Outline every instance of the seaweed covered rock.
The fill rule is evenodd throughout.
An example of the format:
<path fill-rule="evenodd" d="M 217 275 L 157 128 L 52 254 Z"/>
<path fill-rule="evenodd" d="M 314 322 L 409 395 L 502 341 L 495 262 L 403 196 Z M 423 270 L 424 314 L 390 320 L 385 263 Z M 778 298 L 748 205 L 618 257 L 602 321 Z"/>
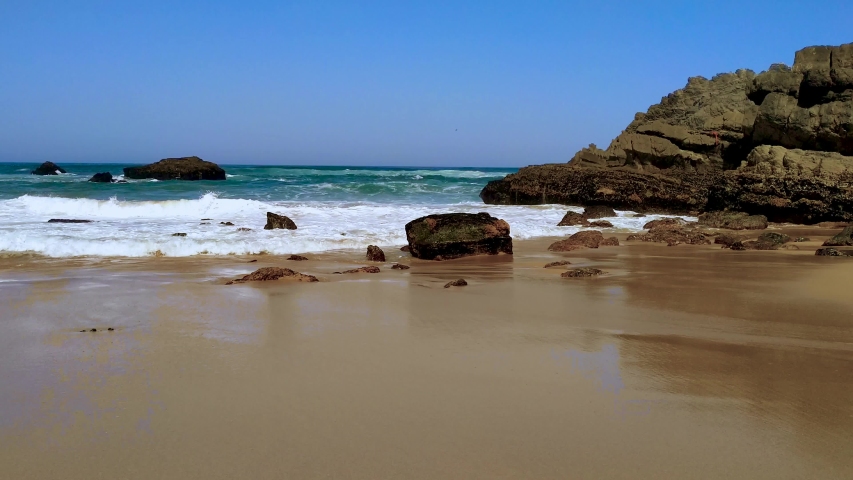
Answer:
<path fill-rule="evenodd" d="M 135 179 L 180 180 L 226 180 L 226 174 L 224 170 L 214 163 L 205 161 L 198 157 L 192 155 L 191 157 L 167 158 L 145 166 L 124 168 L 124 174 L 126 178 Z"/>
<path fill-rule="evenodd" d="M 53 163 L 48 161 L 43 163 L 35 169 L 31 171 L 31 174 L 36 175 L 57 175 L 61 173 L 68 173 L 64 169 Z"/>
<path fill-rule="evenodd" d="M 736 212 L 716 211 L 714 212 L 709 212 L 699 215 L 698 222 L 701 225 L 713 228 L 718 228 L 734 230 L 754 230 L 765 229 L 768 225 L 768 221 L 766 217 L 762 215 L 750 215 L 744 212 Z"/>
<path fill-rule="evenodd" d="M 265 230 L 278 229 L 286 229 L 293 230 L 297 229 L 297 225 L 288 217 L 283 215 L 279 215 L 271 212 L 267 212 L 267 222 L 264 228 Z"/>
<path fill-rule="evenodd" d="M 510 235 L 510 226 L 503 220 L 493 217 L 487 213 L 470 214 L 465 213 L 430 215 L 416 219 L 406 224 L 405 229 L 411 255 L 416 258 L 431 260 L 442 260 L 472 255 L 507 253 L 512 255 L 512 239 Z"/>

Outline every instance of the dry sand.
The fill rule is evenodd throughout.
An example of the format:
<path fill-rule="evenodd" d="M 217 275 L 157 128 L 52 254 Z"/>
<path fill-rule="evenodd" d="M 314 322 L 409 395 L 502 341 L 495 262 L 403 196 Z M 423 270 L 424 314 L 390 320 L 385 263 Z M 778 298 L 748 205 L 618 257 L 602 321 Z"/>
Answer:
<path fill-rule="evenodd" d="M 357 252 L 338 252 L 295 263 L 268 256 L 191 259 L 55 260 L 15 257 L 0 262 L 0 479 L 68 479 L 555 478 L 853 478 L 853 258 L 814 257 L 814 249 L 830 232 L 809 232 L 814 241 L 798 251 L 736 252 L 710 247 L 637 244 L 557 254 L 546 252 L 547 241 L 516 242 L 516 255 L 422 263 L 390 248 L 380 274 L 335 275 L 331 272 L 360 265 Z M 320 277 L 321 283 L 276 282 L 223 286 L 224 282 L 263 266 L 283 266 Z M 568 279 L 543 264 L 564 259 L 610 272 L 605 277 Z M 462 277 L 469 286 L 445 289 L 445 282 Z M 408 271 L 390 270 L 397 259 L 413 267 Z"/>

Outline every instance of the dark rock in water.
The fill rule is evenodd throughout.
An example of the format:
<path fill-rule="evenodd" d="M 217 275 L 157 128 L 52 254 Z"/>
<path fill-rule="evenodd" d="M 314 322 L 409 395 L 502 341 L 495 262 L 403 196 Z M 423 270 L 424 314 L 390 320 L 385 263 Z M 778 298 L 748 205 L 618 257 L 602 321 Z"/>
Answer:
<path fill-rule="evenodd" d="M 239 279 L 228 283 L 243 283 L 253 281 L 268 281 L 284 279 L 292 280 L 302 282 L 318 282 L 317 278 L 311 275 L 304 274 L 286 268 L 274 267 L 263 267 Z"/>
<path fill-rule="evenodd" d="M 283 215 L 279 215 L 271 212 L 267 212 L 267 222 L 264 228 L 265 230 L 278 229 L 284 229 L 293 230 L 297 229 L 296 224 L 289 218 Z"/>
<path fill-rule="evenodd" d="M 577 268 L 568 270 L 560 275 L 562 276 L 560 277 L 569 278 L 590 277 L 594 276 L 598 276 L 606 273 L 599 269 L 586 267 L 587 268 Z"/>
<path fill-rule="evenodd" d="M 178 233 L 173 233 L 172 236 L 175 237 L 186 237 L 187 235 L 186 233 L 180 232 Z"/>
<path fill-rule="evenodd" d="M 220 222 L 220 225 L 225 226 L 234 226 L 234 223 L 233 223 L 229 221 L 225 222 Z"/>
<path fill-rule="evenodd" d="M 611 222 L 604 220 L 596 220 L 598 221 L 593 221 L 589 223 L 589 226 L 601 228 L 612 228 L 613 224 Z"/>
<path fill-rule="evenodd" d="M 94 222 L 92 220 L 74 219 L 49 219 L 47 223 L 90 223 Z"/>
<path fill-rule="evenodd" d="M 557 226 L 588 226 L 589 222 L 584 215 L 577 213 L 569 211 L 564 216 Z"/>
<path fill-rule="evenodd" d="M 788 235 L 780 233 L 774 232 L 765 232 L 758 237 L 757 241 L 770 244 L 779 246 L 791 241 L 791 239 Z"/>
<path fill-rule="evenodd" d="M 236 230 L 239 232 L 248 232 L 253 230 L 250 228 L 245 227 L 241 227 Z"/>
<path fill-rule="evenodd" d="M 202 218 L 201 221 L 210 221 L 213 219 L 209 218 Z"/>
<path fill-rule="evenodd" d="M 561 252 L 571 251 L 584 248 L 598 248 L 604 238 L 600 231 L 592 230 L 588 230 L 575 233 L 566 239 L 552 243 L 547 250 Z"/>
<path fill-rule="evenodd" d="M 543 268 L 551 268 L 563 266 L 571 264 L 571 262 L 567 261 L 555 261 L 557 262 L 552 262 L 545 265 Z"/>
<path fill-rule="evenodd" d="M 839 233 L 824 242 L 822 246 L 853 246 L 853 225 L 851 225 L 846 227 Z"/>
<path fill-rule="evenodd" d="M 467 281 L 463 279 L 456 279 L 458 280 L 451 281 L 444 285 L 444 288 L 447 288 L 459 286 L 464 286 L 468 285 Z"/>
<path fill-rule="evenodd" d="M 407 223 L 405 229 L 412 257 L 431 260 L 448 259 L 471 255 L 507 253 L 512 255 L 512 239 L 510 235 L 510 226 L 503 220 L 493 217 L 487 213 L 470 214 L 464 213 L 451 213 L 425 216 Z"/>
<path fill-rule="evenodd" d="M 386 260 L 384 252 L 378 246 L 372 245 L 368 245 L 367 250 L 366 257 L 368 261 L 385 262 Z"/>
<path fill-rule="evenodd" d="M 102 172 L 100 173 L 96 173 L 87 181 L 97 183 L 113 183 L 113 175 L 109 172 Z"/>
<path fill-rule="evenodd" d="M 308 258 L 304 256 L 298 255 L 290 255 L 287 259 L 287 260 L 294 261 L 303 261 L 308 260 Z"/>
<path fill-rule="evenodd" d="M 601 205 L 596 205 L 592 206 L 586 207 L 583 213 L 584 218 L 589 219 L 597 219 L 607 217 L 616 217 L 617 215 L 613 208 L 607 206 Z"/>
<path fill-rule="evenodd" d="M 793 242 L 806 242 L 810 241 L 810 238 L 806 237 L 798 237 L 794 239 Z"/>
<path fill-rule="evenodd" d="M 840 251 L 834 248 L 821 248 L 816 250 L 815 255 L 818 256 L 853 256 L 853 252 L 844 251 Z"/>
<path fill-rule="evenodd" d="M 190 157 L 167 158 L 148 165 L 137 167 L 127 167 L 123 169 L 126 178 L 135 179 L 180 180 L 226 180 L 226 174 L 224 170 L 214 163 L 205 161 L 195 156 Z"/>
<path fill-rule="evenodd" d="M 112 327 L 108 327 L 107 330 L 109 331 L 113 331 L 116 330 Z"/>
<path fill-rule="evenodd" d="M 257 259 L 253 259 L 247 262 L 248 263 L 256 263 L 257 261 Z"/>
<path fill-rule="evenodd" d="M 394 269 L 402 270 L 406 270 L 410 269 L 410 266 L 402 264 L 393 264 L 391 268 Z"/>
<path fill-rule="evenodd" d="M 208 222 L 201 222 L 200 225 L 210 225 L 210 223 Z"/>
<path fill-rule="evenodd" d="M 400 251 L 405 252 L 410 252 L 410 247 L 407 245 L 406 245 L 402 247 L 401 246 Z"/>
<path fill-rule="evenodd" d="M 31 174 L 36 175 L 57 175 L 60 173 L 67 173 L 66 170 L 51 162 L 45 162 L 35 169 L 31 171 Z"/>
<path fill-rule="evenodd" d="M 853 221 L 853 54 L 853 44 L 829 47 L 809 47 L 796 52 L 793 69 L 778 64 L 759 74 L 746 69 L 709 78 L 691 77 L 685 87 L 664 97 L 660 103 L 639 114 L 604 150 L 592 145 L 579 151 L 569 163 L 525 167 L 501 180 L 491 181 L 481 192 L 481 199 L 490 204 L 533 204 L 602 205 L 641 212 L 670 213 L 708 212 L 728 210 L 763 216 L 773 222 L 814 223 L 831 220 Z"/>
<path fill-rule="evenodd" d="M 633 215 L 633 218 L 642 218 L 646 217 L 646 215 L 641 213 L 638 213 Z"/>
<path fill-rule="evenodd" d="M 364 273 L 380 273 L 380 269 L 375 266 L 367 266 L 359 268 L 347 270 L 340 272 L 332 272 L 335 274 L 341 274 Z"/>
<path fill-rule="evenodd" d="M 768 221 L 766 217 L 762 215 L 752 215 L 742 212 L 729 212 L 718 211 L 701 214 L 698 218 L 698 223 L 707 227 L 737 230 L 752 230 L 765 229 L 768 225 Z"/>

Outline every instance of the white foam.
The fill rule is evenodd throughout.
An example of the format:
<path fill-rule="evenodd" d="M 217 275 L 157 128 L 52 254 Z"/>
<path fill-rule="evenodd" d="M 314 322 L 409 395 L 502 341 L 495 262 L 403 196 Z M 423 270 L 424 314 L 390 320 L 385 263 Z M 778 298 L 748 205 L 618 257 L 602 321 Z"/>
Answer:
<path fill-rule="evenodd" d="M 219 198 L 212 192 L 194 200 L 133 201 L 78 199 L 24 195 L 15 199 L 0 201 L 0 251 L 15 253 L 32 252 L 55 257 L 86 256 L 146 256 L 158 251 L 168 256 L 247 254 L 264 251 L 275 254 L 285 254 L 343 249 L 362 249 L 369 244 L 392 246 L 406 244 L 404 225 L 413 219 L 433 213 L 465 212 L 469 213 L 486 212 L 509 222 L 514 239 L 525 239 L 549 236 L 565 236 L 577 232 L 580 228 L 555 226 L 567 210 L 579 211 L 583 209 L 558 205 L 522 206 L 499 206 L 470 203 L 437 205 L 322 202 L 263 202 L 252 200 Z M 645 222 L 659 217 L 631 218 L 631 212 L 618 212 L 618 217 L 608 218 L 615 226 L 604 231 L 639 231 Z M 297 230 L 263 230 L 267 211 L 288 215 L 298 226 Z M 49 218 L 70 218 L 95 220 L 84 224 L 48 224 Z M 249 232 L 236 231 L 238 227 L 252 228 Z M 202 226 L 201 218 L 210 218 L 209 224 Z M 186 237 L 173 237 L 176 232 L 187 233 Z M 225 221 L 233 222 L 235 226 L 220 226 Z"/>

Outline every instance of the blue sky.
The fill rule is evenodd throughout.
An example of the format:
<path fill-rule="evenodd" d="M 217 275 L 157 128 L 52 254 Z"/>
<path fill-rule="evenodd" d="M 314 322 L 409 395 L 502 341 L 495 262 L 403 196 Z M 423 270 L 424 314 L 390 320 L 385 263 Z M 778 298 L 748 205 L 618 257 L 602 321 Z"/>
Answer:
<path fill-rule="evenodd" d="M 640 112 L 686 82 L 687 77 L 751 68 L 759 72 L 775 62 L 792 63 L 794 51 L 807 45 L 853 43 L 853 2 L 722 1 L 684 2 L 456 1 L 144 2 L 0 1 L 0 161 L 147 162 L 170 156 L 197 155 L 218 163 L 369 165 L 509 166 L 567 161 L 576 150 L 592 142 L 605 146 Z"/>

